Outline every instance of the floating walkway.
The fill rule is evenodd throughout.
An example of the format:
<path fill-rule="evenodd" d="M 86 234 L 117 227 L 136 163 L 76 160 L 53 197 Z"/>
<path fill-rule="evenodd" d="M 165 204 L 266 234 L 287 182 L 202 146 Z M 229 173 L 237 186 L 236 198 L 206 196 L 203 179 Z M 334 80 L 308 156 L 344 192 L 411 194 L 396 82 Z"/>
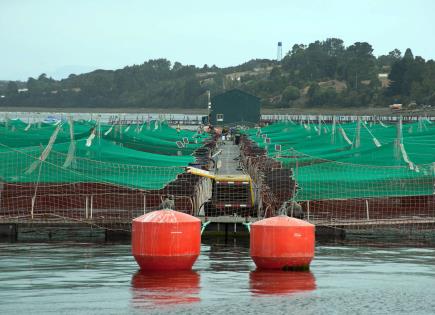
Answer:
<path fill-rule="evenodd" d="M 218 175 L 232 175 L 236 176 L 245 174 L 240 166 L 240 149 L 238 145 L 234 145 L 232 141 L 225 141 L 218 147 L 221 152 L 216 158 L 220 161 L 218 166 L 221 166 L 214 172 Z"/>

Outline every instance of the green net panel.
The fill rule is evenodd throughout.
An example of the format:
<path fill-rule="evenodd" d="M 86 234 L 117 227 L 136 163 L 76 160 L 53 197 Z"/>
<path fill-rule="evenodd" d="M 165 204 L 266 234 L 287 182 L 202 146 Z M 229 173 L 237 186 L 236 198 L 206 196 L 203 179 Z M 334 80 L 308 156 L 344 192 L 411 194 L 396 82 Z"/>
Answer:
<path fill-rule="evenodd" d="M 389 197 L 394 196 L 429 196 L 434 194 L 435 172 L 435 125 L 423 119 L 421 121 L 400 126 L 377 123 L 354 122 L 345 124 L 296 122 L 289 121 L 273 124 L 260 129 L 250 129 L 245 132 L 261 147 L 267 149 L 268 155 L 282 162 L 283 167 L 293 168 L 299 189 L 295 199 L 301 201 L 312 200 Z"/>
<path fill-rule="evenodd" d="M 195 160 L 191 153 L 202 145 L 207 136 L 198 134 L 194 131 L 184 130 L 177 130 L 168 126 L 165 122 L 153 121 L 141 126 L 114 126 L 104 125 L 94 121 L 61 122 L 52 124 L 46 123 L 27 124 L 19 120 L 10 120 L 0 124 L 0 178 L 3 183 L 55 183 L 92 182 L 113 184 L 143 189 L 160 189 L 175 179 L 178 174 L 184 172 L 184 167 Z M 40 160 L 49 145 L 48 156 Z M 96 137 L 89 137 L 93 132 Z M 52 137 L 52 144 L 48 145 Z"/>

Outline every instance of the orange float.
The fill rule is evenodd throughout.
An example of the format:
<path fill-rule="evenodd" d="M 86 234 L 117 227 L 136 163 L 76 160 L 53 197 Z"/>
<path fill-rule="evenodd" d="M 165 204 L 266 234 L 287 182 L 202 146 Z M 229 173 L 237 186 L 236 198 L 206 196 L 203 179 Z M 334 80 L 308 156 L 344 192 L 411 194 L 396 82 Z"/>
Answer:
<path fill-rule="evenodd" d="M 258 269 L 286 269 L 293 270 L 308 269 L 310 263 L 314 256 L 315 240 L 315 226 L 305 221 L 285 216 L 278 216 L 254 222 L 251 226 L 250 237 L 250 254 Z"/>
<path fill-rule="evenodd" d="M 200 244 L 201 240 L 200 231 L 200 220 L 187 214 L 172 210 L 161 210 L 154 211 L 134 219 L 132 225 L 132 254 L 142 270 L 190 270 L 200 253 Z"/>

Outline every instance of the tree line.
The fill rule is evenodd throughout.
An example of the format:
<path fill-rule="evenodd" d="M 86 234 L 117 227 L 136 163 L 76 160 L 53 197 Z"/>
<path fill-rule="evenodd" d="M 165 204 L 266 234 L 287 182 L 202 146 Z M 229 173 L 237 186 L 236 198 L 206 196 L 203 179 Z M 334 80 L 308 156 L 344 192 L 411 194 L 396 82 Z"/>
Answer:
<path fill-rule="evenodd" d="M 376 57 L 370 44 L 365 42 L 358 42 L 346 47 L 341 39 L 333 38 L 307 44 L 295 44 L 282 60 L 254 59 L 238 66 L 223 68 L 205 65 L 201 67 L 171 62 L 165 59 L 157 59 L 116 70 L 99 70 L 79 75 L 71 74 L 67 79 L 55 80 L 42 73 L 38 78 L 29 78 L 26 83 L 12 81 L 0 85 L 0 106 L 75 107 L 90 107 L 193 108 L 206 108 L 208 91 L 213 95 L 235 87 L 262 98 L 263 107 L 319 106 L 342 107 L 384 106 L 394 103 L 402 103 L 435 104 L 435 62 L 418 56 L 414 57 L 412 51 L 408 48 L 403 55 L 398 49 L 393 49 L 390 53 Z M 17 89 L 26 85 L 27 91 Z"/>

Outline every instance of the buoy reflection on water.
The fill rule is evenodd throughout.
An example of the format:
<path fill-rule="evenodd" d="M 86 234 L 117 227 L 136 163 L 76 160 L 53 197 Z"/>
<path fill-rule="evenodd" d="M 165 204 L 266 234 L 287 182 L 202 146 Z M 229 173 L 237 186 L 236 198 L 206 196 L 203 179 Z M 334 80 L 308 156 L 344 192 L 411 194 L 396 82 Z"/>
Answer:
<path fill-rule="evenodd" d="M 293 272 L 274 270 L 256 270 L 250 272 L 249 277 L 250 290 L 253 295 L 281 295 L 312 291 L 316 289 L 316 284 L 314 275 L 308 271 Z"/>
<path fill-rule="evenodd" d="M 200 294 L 200 276 L 197 272 L 191 271 L 150 272 L 143 271 L 139 271 L 134 274 L 131 281 L 133 294 L 133 299 L 132 299 L 134 307 L 145 308 L 158 305 L 185 304 L 200 302 L 199 292 Z"/>

